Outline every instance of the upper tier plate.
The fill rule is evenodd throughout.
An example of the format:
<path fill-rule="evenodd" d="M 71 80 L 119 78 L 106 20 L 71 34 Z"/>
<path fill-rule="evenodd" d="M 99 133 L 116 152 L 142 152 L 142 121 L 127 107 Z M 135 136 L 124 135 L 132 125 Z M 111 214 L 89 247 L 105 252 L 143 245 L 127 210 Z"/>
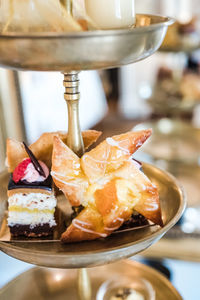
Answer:
<path fill-rule="evenodd" d="M 158 188 L 159 192 L 162 210 L 162 214 L 164 225 L 163 229 L 158 226 L 133 231 L 115 234 L 105 239 L 101 239 L 93 241 L 69 244 L 61 244 L 60 241 L 42 241 L 36 242 L 30 239 L 26 241 L 22 241 L 0 242 L 0 249 L 9 255 L 21 260 L 34 264 L 48 267 L 69 268 L 91 267 L 119 260 L 123 258 L 132 256 L 142 251 L 150 246 L 162 237 L 180 218 L 185 208 L 185 199 L 182 191 L 177 184 L 176 180 L 169 174 L 151 165 L 143 164 L 143 169 L 145 173 Z M 0 229 L 4 227 L 1 224 L 4 217 L 5 209 L 5 205 L 7 202 L 7 191 L 8 173 L 2 173 L 0 176 Z M 61 200 L 62 199 L 58 199 L 58 207 Z M 64 200 L 64 205 L 67 205 L 66 200 Z M 1 235 L 2 230 L 0 230 L 0 239 Z"/>
<path fill-rule="evenodd" d="M 65 72 L 73 70 L 86 70 L 110 68 L 133 63 L 149 56 L 155 52 L 161 45 L 165 36 L 168 26 L 174 23 L 172 19 L 165 17 L 149 15 L 137 15 L 136 27 L 132 29 L 94 31 L 90 31 L 78 33 L 66 33 L 60 34 L 56 33 L 24 35 L 20 34 L 10 35 L 0 35 L 0 66 L 20 70 L 49 71 L 60 71 Z"/>

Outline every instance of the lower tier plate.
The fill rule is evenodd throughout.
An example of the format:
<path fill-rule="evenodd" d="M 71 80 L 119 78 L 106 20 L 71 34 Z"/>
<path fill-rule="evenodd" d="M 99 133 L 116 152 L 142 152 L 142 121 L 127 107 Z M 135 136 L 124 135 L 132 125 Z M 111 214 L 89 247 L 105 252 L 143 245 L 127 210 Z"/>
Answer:
<path fill-rule="evenodd" d="M 0 250 L 15 258 L 32 264 L 49 267 L 62 268 L 69 268 L 92 267 L 109 263 L 125 258 L 130 257 L 144 250 L 160 239 L 169 229 L 175 225 L 180 218 L 185 208 L 185 199 L 183 191 L 178 185 L 174 177 L 163 171 L 151 165 L 143 164 L 143 168 L 144 172 L 158 188 L 160 197 L 164 227 L 154 226 L 134 231 L 115 234 L 105 239 L 101 239 L 94 241 L 66 244 L 61 244 L 59 240 L 59 234 L 51 240 L 36 240 L 32 239 L 24 240 L 9 240 L 5 241 L 3 237 L 7 229 L 6 220 L 7 185 L 9 174 L 5 173 L 0 174 Z M 66 198 L 62 197 L 58 199 L 58 206 L 59 216 L 58 220 L 59 228 L 62 226 L 61 215 L 67 206 Z"/>
<path fill-rule="evenodd" d="M 65 299 L 70 300 L 74 300 L 78 299 L 77 288 L 77 271 L 75 270 L 47 269 L 41 268 L 34 268 L 22 274 L 8 284 L 1 290 L 0 295 L 1 300 L 5 299 L 26 300 L 24 299 L 35 300 L 51 299 L 58 300 Z M 117 263 L 96 268 L 90 269 L 88 270 L 92 286 L 92 300 L 95 300 L 97 292 L 102 283 L 113 278 L 119 277 L 119 280 L 124 277 L 128 277 L 134 281 L 134 278 L 142 278 L 149 282 L 152 286 L 155 292 L 156 296 L 155 300 L 182 300 L 181 296 L 166 278 L 158 272 L 151 268 L 136 262 L 128 261 L 123 261 Z"/>

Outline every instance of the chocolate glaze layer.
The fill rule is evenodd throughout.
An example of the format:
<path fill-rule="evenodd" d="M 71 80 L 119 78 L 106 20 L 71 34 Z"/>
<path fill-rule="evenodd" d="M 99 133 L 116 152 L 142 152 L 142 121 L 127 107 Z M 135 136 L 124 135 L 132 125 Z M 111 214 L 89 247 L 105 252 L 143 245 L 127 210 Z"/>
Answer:
<path fill-rule="evenodd" d="M 52 179 L 51 175 L 48 176 L 46 180 L 42 182 L 38 182 L 30 183 L 26 181 L 20 181 L 17 183 L 16 184 L 13 180 L 12 173 L 11 175 L 8 186 L 8 190 L 19 189 L 27 189 L 25 188 L 32 189 L 41 189 L 49 191 L 52 191 Z"/>
<path fill-rule="evenodd" d="M 11 227 L 10 225 L 9 229 L 10 227 L 10 232 L 13 237 L 21 236 L 32 237 L 39 237 L 52 235 L 55 227 L 49 227 L 51 226 L 47 223 L 43 224 L 40 224 L 36 226 L 33 228 L 30 227 L 30 225 L 20 225 L 18 224 Z"/>

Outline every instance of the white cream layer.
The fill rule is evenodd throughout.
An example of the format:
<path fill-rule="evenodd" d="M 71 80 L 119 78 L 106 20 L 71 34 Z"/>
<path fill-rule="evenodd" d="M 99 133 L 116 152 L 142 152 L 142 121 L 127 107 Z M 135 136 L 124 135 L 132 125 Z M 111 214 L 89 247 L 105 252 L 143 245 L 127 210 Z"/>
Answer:
<path fill-rule="evenodd" d="M 55 196 L 53 194 L 49 195 L 44 194 L 40 193 L 29 193 L 25 194 L 17 193 L 8 198 L 9 207 L 8 218 L 8 225 L 13 226 L 17 224 L 26 225 L 31 225 L 32 228 L 39 224 L 44 224 L 48 223 L 51 227 L 56 225 L 54 218 L 54 213 L 48 212 L 44 210 L 54 211 L 57 203 Z M 20 209 L 26 209 L 31 210 L 27 212 L 20 211 Z M 19 211 L 15 211 L 15 207 L 19 209 Z M 14 211 L 10 211 L 13 207 Z M 33 210 L 39 210 L 36 212 Z"/>
<path fill-rule="evenodd" d="M 9 226 L 13 226 L 17 224 L 20 225 L 29 225 L 33 228 L 38 225 L 49 224 L 50 226 L 51 227 L 56 225 L 55 218 L 54 220 L 54 215 L 50 213 L 35 213 L 23 212 L 19 212 L 9 211 L 8 216 L 8 224 Z"/>
<path fill-rule="evenodd" d="M 55 196 L 53 194 L 49 195 L 44 194 L 40 193 L 29 193 L 25 194 L 19 193 L 17 193 L 8 198 L 9 207 L 15 206 L 23 208 L 34 209 L 43 210 L 47 209 L 51 210 L 55 208 L 57 203 Z"/>

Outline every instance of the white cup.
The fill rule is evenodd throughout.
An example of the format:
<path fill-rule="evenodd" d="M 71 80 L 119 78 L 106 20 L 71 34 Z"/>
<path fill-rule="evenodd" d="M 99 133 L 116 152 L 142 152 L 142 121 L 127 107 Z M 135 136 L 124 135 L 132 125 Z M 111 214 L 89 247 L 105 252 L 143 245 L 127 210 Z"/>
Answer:
<path fill-rule="evenodd" d="M 127 28 L 133 26 L 135 22 L 135 0 L 85 0 L 85 6 L 87 15 L 93 20 L 100 29 L 114 29 Z"/>

